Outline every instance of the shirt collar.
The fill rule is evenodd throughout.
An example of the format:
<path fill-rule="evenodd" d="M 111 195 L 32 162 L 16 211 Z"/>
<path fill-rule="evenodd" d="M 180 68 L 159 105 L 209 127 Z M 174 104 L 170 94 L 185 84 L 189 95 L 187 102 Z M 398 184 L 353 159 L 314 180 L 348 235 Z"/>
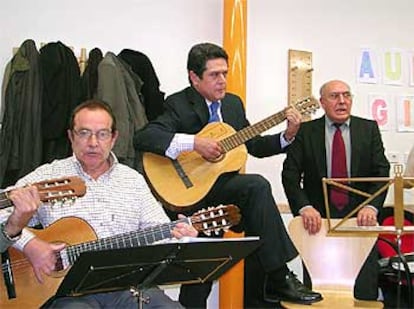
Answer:
<path fill-rule="evenodd" d="M 208 107 L 212 104 L 213 101 L 211 101 L 207 99 L 205 99 L 206 103 L 207 103 Z M 218 102 L 220 107 L 221 105 L 221 100 L 216 101 L 214 102 Z"/>
<path fill-rule="evenodd" d="M 110 168 L 101 176 L 109 174 L 119 162 L 119 161 L 114 153 L 111 151 L 109 156 L 108 159 L 110 164 Z M 81 164 L 77 157 L 76 157 L 74 153 L 73 152 L 72 158 L 74 163 L 82 174 L 87 175 L 88 175 L 83 169 Z"/>
<path fill-rule="evenodd" d="M 329 128 L 333 127 L 335 123 L 327 116 L 325 114 L 325 125 Z M 351 119 L 350 117 L 342 124 L 344 124 L 348 127 L 349 127 Z"/>

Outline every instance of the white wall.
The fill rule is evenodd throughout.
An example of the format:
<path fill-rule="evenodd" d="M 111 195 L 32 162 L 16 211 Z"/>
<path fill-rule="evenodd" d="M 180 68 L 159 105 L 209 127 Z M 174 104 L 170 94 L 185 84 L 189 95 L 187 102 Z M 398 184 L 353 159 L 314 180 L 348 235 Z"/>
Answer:
<path fill-rule="evenodd" d="M 247 110 L 250 121 L 254 123 L 284 108 L 287 103 L 287 57 L 289 49 L 311 51 L 313 56 L 313 93 L 317 96 L 319 85 L 330 79 L 342 79 L 348 81 L 356 95 L 354 109 L 356 115 L 367 116 L 367 94 L 373 91 L 394 94 L 414 94 L 414 88 L 406 86 L 398 87 L 394 86 L 358 84 L 356 80 L 356 60 L 362 47 L 370 47 L 377 50 L 396 48 L 410 50 L 414 48 L 413 38 L 414 26 L 412 15 L 414 4 L 413 0 L 379 0 L 375 1 L 361 0 L 294 0 L 286 1 L 264 0 L 248 0 L 247 79 Z M 187 52 L 192 45 L 201 41 L 222 42 L 222 0 L 131 0 L 115 1 L 81 0 L 64 1 L 42 0 L 35 1 L 10 0 L 2 2 L 0 13 L 0 73 L 12 55 L 12 48 L 18 46 L 27 38 L 34 39 L 40 46 L 40 42 L 60 41 L 74 48 L 76 55 L 82 46 L 89 50 L 98 46 L 103 52 L 110 51 L 117 53 L 124 48 L 140 50 L 150 57 L 159 76 L 162 90 L 169 94 L 186 86 L 187 80 L 185 69 Z M 262 174 L 271 181 L 276 200 L 281 203 L 286 202 L 280 179 L 281 165 L 285 156 L 281 155 L 273 158 L 261 159 L 250 158 L 246 170 Z M 398 133 L 393 130 L 382 133 L 387 152 L 407 153 L 413 143 L 414 133 Z M 282 130 L 286 124 L 282 124 L 272 131 Z M 413 199 L 412 193 L 407 193 L 408 198 Z"/>

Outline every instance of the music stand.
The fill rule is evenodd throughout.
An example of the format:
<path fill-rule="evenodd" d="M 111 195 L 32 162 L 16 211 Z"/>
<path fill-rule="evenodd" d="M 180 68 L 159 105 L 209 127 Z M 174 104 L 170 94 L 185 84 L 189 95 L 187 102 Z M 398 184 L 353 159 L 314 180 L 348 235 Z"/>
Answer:
<path fill-rule="evenodd" d="M 414 182 L 414 177 L 402 177 L 403 168 L 401 164 L 394 165 L 394 178 L 380 177 L 344 178 L 322 178 L 325 206 L 328 222 L 328 236 L 364 236 L 369 237 L 378 236 L 378 234 L 396 234 L 396 253 L 402 264 L 406 272 L 410 271 L 407 263 L 401 250 L 401 236 L 404 234 L 414 234 L 414 226 L 404 226 L 404 201 L 403 190 L 406 185 L 412 185 Z M 392 184 L 394 188 L 394 226 L 349 226 L 347 223 L 349 218 L 355 215 L 359 210 L 367 205 L 374 199 L 387 190 Z M 336 225 L 332 226 L 330 212 L 328 194 L 328 185 L 338 187 L 362 196 L 366 198 L 364 201 L 339 221 Z M 353 188 L 346 184 L 350 182 L 380 182 L 385 183 L 376 192 L 372 193 L 364 192 Z M 398 271 L 398 289 L 400 289 L 402 284 L 402 279 Z M 409 287 L 410 294 L 412 294 L 412 282 L 410 276 L 408 276 L 410 280 L 407 283 Z M 412 306 L 414 302 L 414 295 L 410 296 L 410 302 Z"/>
<path fill-rule="evenodd" d="M 201 283 L 215 280 L 240 260 L 244 258 L 256 249 L 261 243 L 258 237 L 245 237 L 236 239 L 219 239 L 209 238 L 205 240 L 198 238 L 194 238 L 195 242 L 181 242 L 153 245 L 133 248 L 87 252 L 82 253 L 66 275 L 56 293 L 55 297 L 68 296 L 78 296 L 93 293 L 97 293 L 128 289 L 137 297 L 140 308 L 145 301 L 142 294 L 146 289 L 158 285 Z"/>
<path fill-rule="evenodd" d="M 394 172 L 395 176 L 391 178 L 383 177 L 327 178 L 322 179 L 325 206 L 328 222 L 328 235 L 333 235 L 337 234 L 341 236 L 349 235 L 350 236 L 367 236 L 369 237 L 378 235 L 379 233 L 396 234 L 398 240 L 402 234 L 414 233 L 414 227 L 404 226 L 404 203 L 403 194 L 404 184 L 414 181 L 414 177 L 402 177 L 402 165 L 394 165 Z M 348 219 L 356 215 L 359 210 L 367 205 L 374 199 L 385 192 L 390 186 L 394 186 L 394 218 L 395 226 L 369 226 L 363 227 L 347 226 Z M 366 199 L 345 216 L 334 226 L 331 225 L 331 219 L 328 194 L 328 186 L 335 186 L 356 194 L 365 197 Z M 385 184 L 373 193 L 364 192 L 344 184 L 351 182 L 381 182 Z"/>

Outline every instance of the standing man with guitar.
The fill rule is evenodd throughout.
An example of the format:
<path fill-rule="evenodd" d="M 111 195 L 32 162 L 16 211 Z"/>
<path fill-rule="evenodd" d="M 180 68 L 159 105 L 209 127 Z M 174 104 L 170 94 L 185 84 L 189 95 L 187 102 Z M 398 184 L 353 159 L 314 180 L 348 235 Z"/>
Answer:
<path fill-rule="evenodd" d="M 41 166 L 18 181 L 17 186 L 36 182 L 42 179 L 47 179 L 75 175 L 83 179 L 87 187 L 86 194 L 72 203 L 42 204 L 28 225 L 34 226 L 40 223 L 46 230 L 71 217 L 88 222 L 66 231 L 64 226 L 60 226 L 54 234 L 55 240 L 61 240 L 66 235 L 83 237 L 91 229 L 98 239 L 105 238 L 109 240 L 118 235 L 170 222 L 162 208 L 152 195 L 143 177 L 136 171 L 118 162 L 112 150 L 118 136 L 115 119 L 110 106 L 96 100 L 89 100 L 76 107 L 72 115 L 68 132 L 73 151 L 73 156 Z M 65 251 L 65 244 L 48 242 L 37 236 L 34 232 L 24 229 L 20 239 L 16 243 L 15 247 L 21 250 L 29 261 L 39 282 L 44 282 L 43 287 L 40 283 L 36 291 L 29 294 L 33 299 L 30 304 L 39 307 L 42 303 L 37 303 L 39 296 L 49 289 L 54 280 L 51 276 L 57 268 L 58 253 Z M 116 291 L 112 292 L 89 294 L 85 296 L 57 298 L 48 303 L 47 308 L 138 308 L 137 299 L 130 291 Z M 178 302 L 172 301 L 160 288 L 145 289 L 144 296 L 149 298 L 149 302 L 144 304 L 144 308 L 181 308 Z M 183 222 L 178 222 L 170 233 L 175 237 L 188 236 L 197 236 L 197 230 L 192 226 Z M 21 292 L 25 287 L 16 290 L 17 294 L 15 302 L 30 297 Z M 23 284 L 28 285 L 33 284 L 30 276 Z M 85 239 L 84 242 L 89 241 L 96 239 Z M 64 260 L 64 255 L 60 255 L 60 259 Z M 52 297 L 55 291 L 50 291 Z"/>
<path fill-rule="evenodd" d="M 15 242 L 19 239 L 23 229 L 27 224 L 40 204 L 39 194 L 35 186 L 27 186 L 29 187 L 18 188 L 8 191 L 0 192 L 0 194 L 13 203 L 14 207 L 10 215 L 6 218 L 2 218 L 0 225 L 0 253 L 4 251 Z M 7 202 L 0 196 L 0 205 L 4 204 Z M 6 217 L 8 214 L 6 211 Z"/>
<path fill-rule="evenodd" d="M 210 43 L 204 43 L 193 46 L 188 55 L 187 69 L 190 86 L 168 97 L 165 104 L 165 112 L 134 135 L 134 144 L 138 150 L 153 153 L 170 158 L 175 165 L 184 163 L 185 158 L 180 163 L 176 158 L 186 152 L 196 153 L 199 157 L 194 161 L 223 162 L 232 152 L 226 153 L 224 145 L 212 137 L 196 135 L 213 120 L 227 124 L 237 131 L 249 126 L 241 99 L 237 96 L 226 92 L 226 78 L 228 71 L 228 54 L 220 47 Z M 284 300 L 309 304 L 321 300 L 321 295 L 306 288 L 287 267 L 286 263 L 297 256 L 297 252 L 288 235 L 273 197 L 269 182 L 263 176 L 250 174 L 240 174 L 236 171 L 224 171 L 213 183 L 212 188 L 191 207 L 191 211 L 205 206 L 230 203 L 239 206 L 242 216 L 242 226 L 247 236 L 260 236 L 264 244 L 255 253 L 266 275 L 264 282 L 260 282 L 260 286 L 265 288 L 261 293 L 267 301 L 274 303 Z M 284 113 L 284 119 L 288 120 L 287 130 L 279 134 L 253 137 L 245 142 L 249 154 L 258 157 L 265 157 L 282 153 L 294 138 L 300 126 L 301 116 L 294 108 L 287 108 Z M 206 301 L 211 289 L 211 284 L 181 286 L 180 301 L 185 307 L 200 308 L 206 307 Z M 201 181 L 209 181 L 207 172 L 215 168 L 212 164 L 206 168 L 207 174 Z M 146 166 L 144 153 L 144 169 L 148 176 Z"/>

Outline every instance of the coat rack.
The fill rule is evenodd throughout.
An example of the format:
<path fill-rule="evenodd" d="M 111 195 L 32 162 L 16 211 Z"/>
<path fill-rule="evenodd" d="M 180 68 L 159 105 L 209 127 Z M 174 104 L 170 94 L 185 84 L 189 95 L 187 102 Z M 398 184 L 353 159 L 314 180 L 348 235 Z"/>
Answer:
<path fill-rule="evenodd" d="M 80 55 L 76 57 L 78 62 L 80 70 L 80 74 L 82 75 L 86 67 L 87 61 L 87 55 L 86 48 L 80 48 Z M 12 50 L 13 55 L 15 55 L 19 49 L 19 47 L 13 47 Z M 41 42 L 40 45 L 42 47 L 48 43 Z M 68 47 L 73 51 L 75 50 L 74 47 L 70 46 Z M 76 56 L 76 54 L 74 55 Z"/>

